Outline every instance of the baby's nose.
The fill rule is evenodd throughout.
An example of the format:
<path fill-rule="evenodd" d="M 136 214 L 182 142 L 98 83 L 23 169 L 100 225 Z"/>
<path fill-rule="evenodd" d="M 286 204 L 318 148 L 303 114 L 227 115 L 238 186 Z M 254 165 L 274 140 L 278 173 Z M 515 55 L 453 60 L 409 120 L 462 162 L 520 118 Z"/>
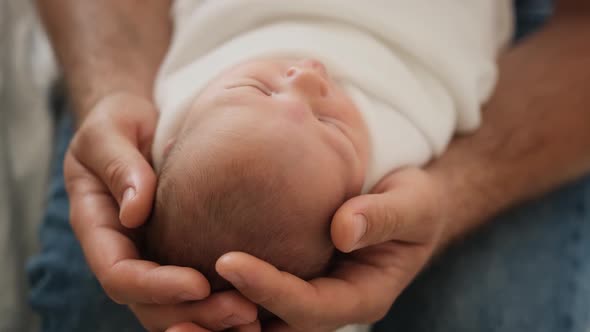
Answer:
<path fill-rule="evenodd" d="M 300 62 L 299 64 L 292 66 L 287 70 L 286 75 L 292 85 L 299 90 L 311 96 L 326 96 L 328 92 L 328 88 L 327 75 L 325 67 L 322 63 L 316 60 L 307 59 Z"/>

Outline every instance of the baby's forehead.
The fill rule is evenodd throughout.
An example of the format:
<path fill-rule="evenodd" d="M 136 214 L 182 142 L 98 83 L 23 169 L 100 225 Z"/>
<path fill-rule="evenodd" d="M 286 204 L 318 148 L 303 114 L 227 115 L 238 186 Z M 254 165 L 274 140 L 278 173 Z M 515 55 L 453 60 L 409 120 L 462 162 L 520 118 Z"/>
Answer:
<path fill-rule="evenodd" d="M 256 127 L 256 122 L 251 123 L 249 127 L 240 127 L 221 118 L 216 125 L 206 128 L 196 127 L 187 135 L 179 141 L 164 163 L 164 167 L 169 173 L 176 174 L 186 172 L 198 172 L 200 167 L 220 170 L 230 170 L 229 165 L 240 166 L 254 175 L 269 175 L 274 172 L 295 177 L 302 176 L 309 167 L 298 168 L 293 166 L 312 163 L 317 154 L 310 151 L 317 149 L 319 145 L 313 144 L 311 138 L 297 139 L 302 136 L 295 136 L 263 123 Z M 240 172 L 239 168 L 234 170 L 236 172 Z"/>

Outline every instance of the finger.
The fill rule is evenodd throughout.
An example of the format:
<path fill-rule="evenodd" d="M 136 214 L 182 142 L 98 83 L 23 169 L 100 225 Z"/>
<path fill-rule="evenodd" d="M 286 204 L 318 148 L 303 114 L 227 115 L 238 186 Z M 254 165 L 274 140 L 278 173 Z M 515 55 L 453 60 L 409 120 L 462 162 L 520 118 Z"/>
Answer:
<path fill-rule="evenodd" d="M 257 307 L 241 295 L 235 291 L 227 291 L 213 294 L 208 298 L 202 301 L 191 302 L 173 305 L 138 305 L 134 306 L 134 310 L 139 317 L 143 318 L 142 322 L 147 326 L 157 329 L 164 329 L 179 323 L 190 322 L 200 327 L 215 331 L 224 330 L 233 327 L 251 324 L 257 320 Z"/>
<path fill-rule="evenodd" d="M 205 299 L 209 294 L 209 286 L 207 280 L 197 271 L 190 268 L 174 266 L 160 266 L 154 262 L 132 259 L 118 261 L 102 277 L 101 283 L 109 295 L 118 303 L 145 303 L 168 304 Z"/>
<path fill-rule="evenodd" d="M 439 233 L 438 220 L 439 202 L 436 201 L 438 190 L 422 171 L 408 169 L 393 174 L 382 184 L 380 193 L 357 196 L 344 203 L 334 215 L 331 227 L 331 234 L 334 245 L 342 252 L 348 252 L 369 246 L 393 240 L 412 243 L 423 243 L 430 240 Z"/>
<path fill-rule="evenodd" d="M 90 171 L 101 179 L 107 186 L 120 207 L 120 221 L 127 227 L 134 228 L 144 223 L 150 212 L 156 187 L 156 176 L 148 161 L 147 141 L 151 141 L 152 134 L 155 129 L 157 113 L 151 108 L 143 112 L 132 111 L 123 109 L 109 109 L 116 106 L 106 104 L 98 107 L 93 117 L 86 120 L 73 141 L 71 148 L 73 156 Z M 151 107 L 148 103 L 146 108 Z"/>
<path fill-rule="evenodd" d="M 332 279 L 316 279 L 313 283 L 309 283 L 290 274 L 278 270 L 273 266 L 248 254 L 237 252 L 233 252 L 224 255 L 217 261 L 216 266 L 217 272 L 234 286 L 245 296 L 279 317 L 290 325 L 304 330 L 315 322 L 352 321 L 356 319 L 354 313 L 361 311 L 356 307 L 359 303 L 350 299 L 359 299 L 358 288 L 344 280 Z"/>
<path fill-rule="evenodd" d="M 156 263 L 139 260 L 140 256 L 133 241 L 125 234 L 126 229 L 118 223 L 116 202 L 111 198 L 110 194 L 102 185 L 98 179 L 87 173 L 81 165 L 70 159 L 66 161 L 73 179 L 69 185 L 69 189 L 71 200 L 70 220 L 74 231 L 81 244 L 83 250 L 90 267 L 109 296 L 118 303 L 175 303 L 190 300 L 199 300 L 209 295 L 209 285 L 206 279 L 196 270 L 184 267 L 166 266 L 160 266 Z"/>
<path fill-rule="evenodd" d="M 135 227 L 140 225 L 148 218 L 151 208 L 156 187 L 156 178 L 153 170 L 144 157 L 131 142 L 124 137 L 115 135 L 103 139 L 99 147 L 93 148 L 92 151 L 82 152 L 78 149 L 73 152 L 78 154 L 81 163 L 88 166 L 89 170 L 100 178 L 101 182 L 105 183 L 120 206 L 120 212 L 117 218 L 127 227 Z"/>
<path fill-rule="evenodd" d="M 182 323 L 175 325 L 165 331 L 167 332 L 209 332 L 211 331 L 203 328 L 202 328 L 195 324 L 188 322 L 184 323 Z"/>

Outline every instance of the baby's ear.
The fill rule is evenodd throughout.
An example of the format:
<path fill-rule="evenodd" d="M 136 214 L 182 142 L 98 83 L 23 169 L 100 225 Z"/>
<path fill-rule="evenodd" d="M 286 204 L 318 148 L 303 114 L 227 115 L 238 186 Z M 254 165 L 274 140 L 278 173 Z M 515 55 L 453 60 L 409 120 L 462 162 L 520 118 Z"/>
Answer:
<path fill-rule="evenodd" d="M 163 152 L 163 157 L 166 158 L 171 150 L 174 146 L 176 142 L 176 137 L 169 139 L 168 142 L 167 142 Z"/>

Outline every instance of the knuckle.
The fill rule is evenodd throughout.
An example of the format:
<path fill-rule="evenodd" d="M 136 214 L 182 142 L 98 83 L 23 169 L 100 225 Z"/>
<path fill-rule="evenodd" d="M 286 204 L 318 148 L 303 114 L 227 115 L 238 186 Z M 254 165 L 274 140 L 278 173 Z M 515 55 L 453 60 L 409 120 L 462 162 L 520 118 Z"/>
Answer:
<path fill-rule="evenodd" d="M 235 310 L 236 306 L 236 296 L 217 296 L 212 299 L 211 307 L 216 309 L 218 314 L 219 315 L 224 317 L 230 314 Z"/>
<path fill-rule="evenodd" d="M 123 298 L 118 296 L 117 293 L 116 289 L 110 286 L 107 286 L 103 285 L 103 288 L 108 297 L 114 302 L 120 305 L 123 305 L 127 303 L 123 300 Z"/>
<path fill-rule="evenodd" d="M 127 303 L 122 298 L 117 295 L 117 293 L 116 289 L 111 286 L 107 285 L 103 285 L 103 290 L 104 288 L 105 292 L 110 299 L 114 302 L 120 305 L 123 305 Z"/>
<path fill-rule="evenodd" d="M 79 167 L 77 168 L 75 163 L 74 158 L 71 154 L 71 152 L 67 152 L 64 162 L 64 182 L 66 191 L 70 197 L 74 195 L 84 193 L 85 186 L 88 182 L 89 177 L 87 173 L 82 172 Z"/>
<path fill-rule="evenodd" d="M 402 214 L 399 213 L 398 209 L 389 207 L 386 206 L 385 208 L 386 214 L 385 212 L 386 221 L 385 226 L 385 230 L 384 228 L 385 233 L 391 234 L 396 232 L 400 229 L 403 224 L 403 218 Z"/>
<path fill-rule="evenodd" d="M 277 298 L 281 298 L 280 297 L 274 294 L 263 293 L 261 294 L 260 294 L 255 297 L 253 297 L 254 301 L 263 307 L 272 307 L 274 303 L 275 303 Z"/>
<path fill-rule="evenodd" d="M 101 117 L 93 116 L 92 117 L 92 113 L 84 122 L 76 133 L 72 141 L 72 146 L 75 152 L 78 152 L 80 147 L 87 147 L 95 145 L 97 140 L 97 136 L 100 137 L 102 130 L 101 132 L 100 128 L 104 128 L 104 124 L 101 124 Z"/>
<path fill-rule="evenodd" d="M 114 158 L 109 161 L 105 164 L 104 172 L 105 178 L 109 184 L 113 185 L 119 183 L 123 183 L 124 178 L 128 171 L 129 166 L 125 162 L 122 158 Z"/>
<path fill-rule="evenodd" d="M 90 126 L 85 122 L 76 133 L 71 142 L 70 148 L 75 155 L 79 152 L 81 146 L 83 147 L 92 146 L 88 144 L 93 144 L 92 140 L 93 133 L 92 126 Z"/>
<path fill-rule="evenodd" d="M 115 303 L 120 304 L 127 304 L 124 300 L 119 294 L 119 288 L 116 284 L 113 273 L 107 273 L 109 272 L 101 274 L 97 273 L 97 277 L 101 285 L 108 297 L 112 299 Z"/>
<path fill-rule="evenodd" d="M 75 174 L 74 169 L 74 160 L 72 148 L 72 144 L 71 143 L 67 150 L 65 155 L 63 164 L 64 174 L 64 179 L 66 186 L 66 190 L 69 184 L 74 184 L 76 183 L 73 178 L 75 177 L 74 174 Z"/>
<path fill-rule="evenodd" d="M 250 294 L 249 298 L 254 302 L 264 307 L 269 308 L 273 307 L 280 299 L 285 298 L 283 289 L 279 287 L 273 287 L 269 289 L 260 289 L 256 288 L 248 291 Z M 286 272 L 280 271 L 278 272 L 283 275 Z"/>
<path fill-rule="evenodd" d="M 385 303 L 379 302 L 372 305 L 367 306 L 364 308 L 370 308 L 366 313 L 364 321 L 361 323 L 371 324 L 381 320 L 387 315 L 391 306 L 391 303 Z"/>
<path fill-rule="evenodd" d="M 380 209 L 379 220 L 374 220 L 373 223 L 369 223 L 368 226 L 374 229 L 370 230 L 372 234 L 379 234 L 384 237 L 388 237 L 393 234 L 399 231 L 403 223 L 403 218 L 402 216 L 395 207 L 388 206 L 387 204 L 382 204 Z"/>
<path fill-rule="evenodd" d="M 69 221 L 73 231 L 76 236 L 80 236 L 82 233 L 83 228 L 85 224 L 82 217 L 81 218 L 77 209 L 73 207 L 70 207 L 69 216 Z"/>
<path fill-rule="evenodd" d="M 390 308 L 382 308 L 374 311 L 366 318 L 368 318 L 366 322 L 364 322 L 370 324 L 381 320 L 386 316 L 389 310 L 388 309 Z"/>
<path fill-rule="evenodd" d="M 228 327 L 224 321 L 227 317 L 238 314 L 239 308 L 239 295 L 232 293 L 221 293 L 219 294 L 214 294 L 210 299 L 210 300 L 205 307 L 200 307 L 199 312 L 193 312 L 194 315 L 206 315 L 206 321 L 207 328 L 217 331 L 225 330 Z"/>

